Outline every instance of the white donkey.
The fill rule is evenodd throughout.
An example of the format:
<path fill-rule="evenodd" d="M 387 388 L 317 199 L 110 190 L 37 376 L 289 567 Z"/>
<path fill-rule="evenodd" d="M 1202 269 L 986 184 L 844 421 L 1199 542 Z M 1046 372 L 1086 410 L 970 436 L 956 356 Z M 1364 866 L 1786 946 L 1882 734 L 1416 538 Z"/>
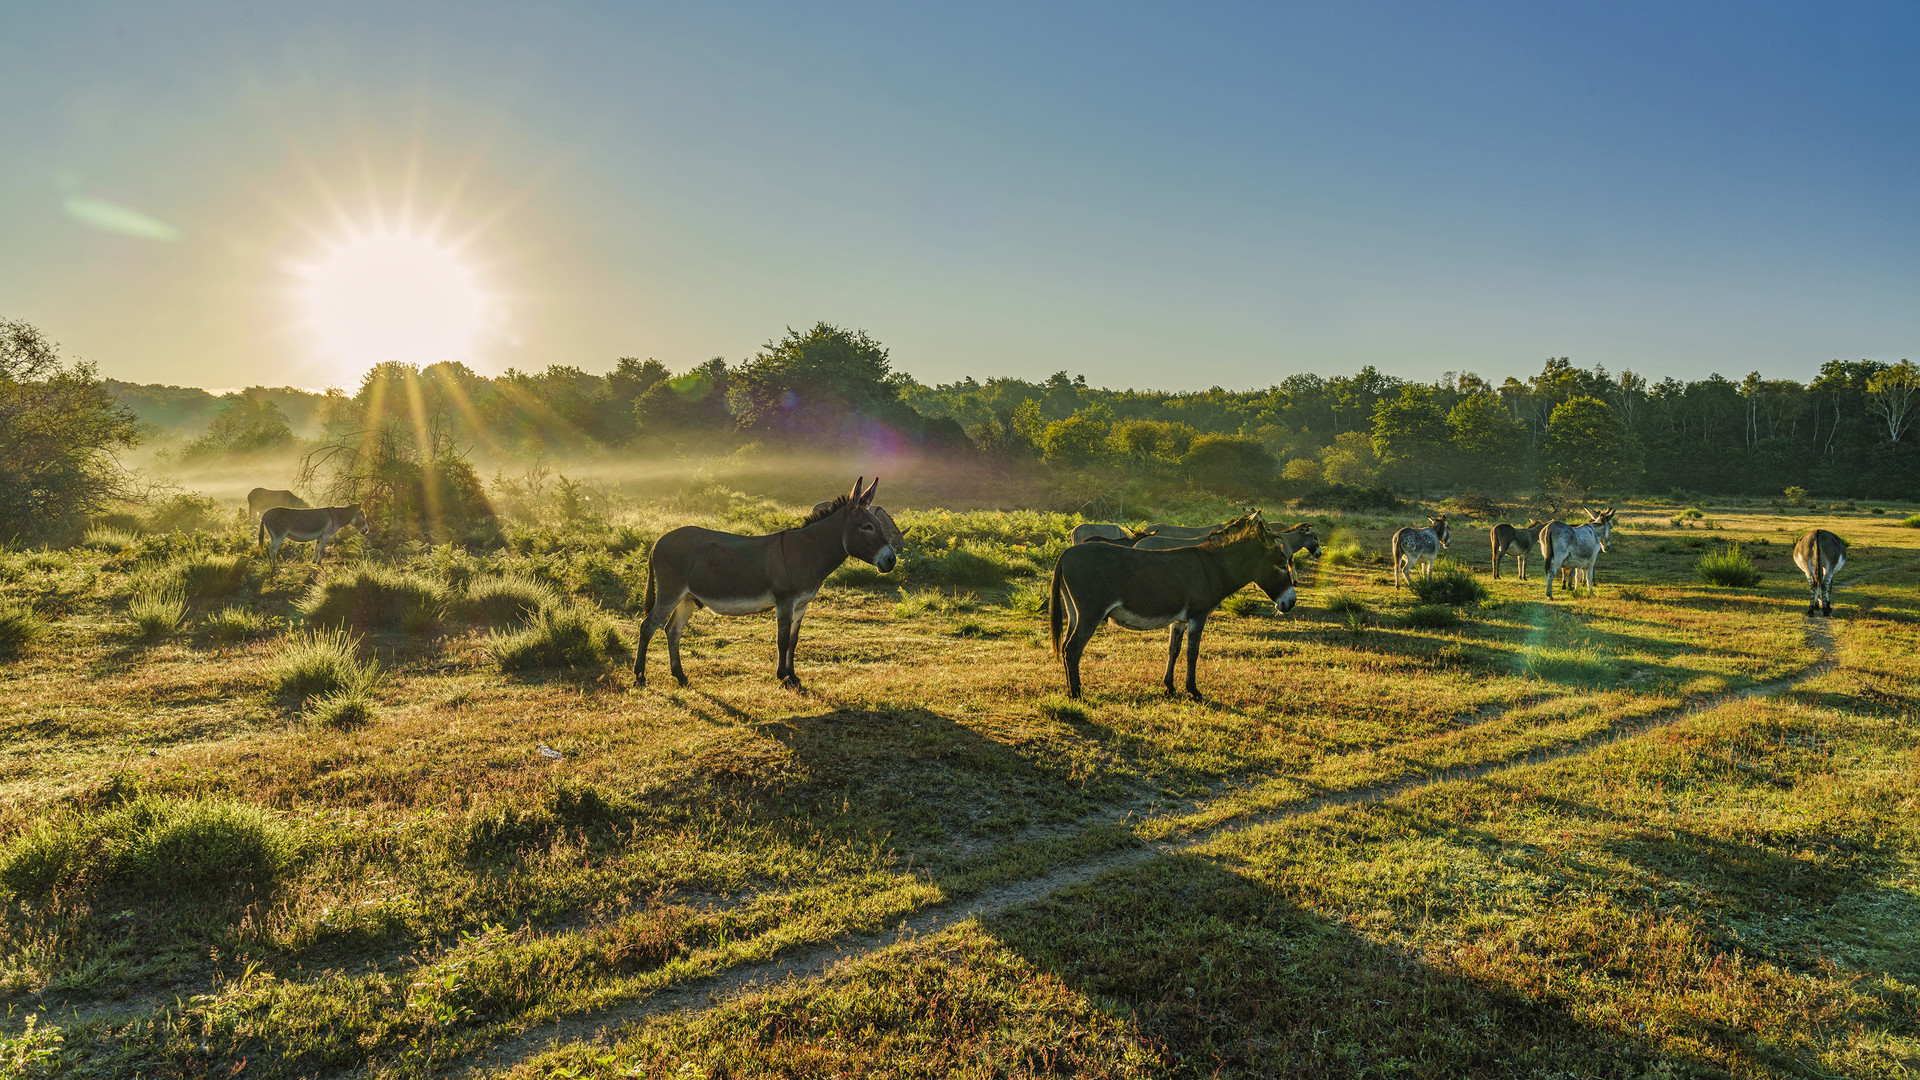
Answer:
<path fill-rule="evenodd" d="M 1583 574 L 1589 592 L 1594 588 L 1594 567 L 1600 554 L 1610 551 L 1611 522 L 1617 510 L 1611 508 L 1600 515 L 1586 508 L 1589 521 L 1584 525 L 1573 527 L 1560 520 L 1552 520 L 1540 530 L 1540 544 L 1546 564 L 1546 596 L 1552 600 L 1554 579 L 1563 568 L 1573 572 L 1569 588 L 1577 587 Z"/>
<path fill-rule="evenodd" d="M 1407 583 L 1411 584 L 1412 570 L 1415 565 L 1423 565 L 1426 576 L 1430 577 L 1440 551 L 1449 545 L 1450 534 L 1446 514 L 1430 517 L 1430 526 L 1425 528 L 1404 527 L 1396 531 L 1391 538 L 1394 584 L 1398 589 L 1404 569 Z"/>
<path fill-rule="evenodd" d="M 1819 614 L 1831 618 L 1833 577 L 1845 565 L 1848 543 L 1829 531 L 1815 528 L 1802 536 L 1793 548 L 1793 560 L 1808 578 L 1811 594 L 1808 616 Z"/>

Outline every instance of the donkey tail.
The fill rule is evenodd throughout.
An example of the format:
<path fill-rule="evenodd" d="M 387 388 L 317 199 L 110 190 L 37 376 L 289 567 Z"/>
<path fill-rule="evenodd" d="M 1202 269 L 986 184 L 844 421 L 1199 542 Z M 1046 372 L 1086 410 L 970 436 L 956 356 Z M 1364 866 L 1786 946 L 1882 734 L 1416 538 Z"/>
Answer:
<path fill-rule="evenodd" d="M 1398 588 L 1400 581 L 1405 528 L 1397 531 L 1391 537 L 1390 545 L 1393 573 L 1393 587 Z M 1410 583 L 1411 577 L 1409 573 L 1408 578 Z"/>
<path fill-rule="evenodd" d="M 1057 561 L 1052 580 L 1048 611 L 1053 655 L 1057 658 L 1061 656 L 1062 648 L 1063 625 L 1065 617 L 1063 600 L 1064 586 L 1062 567 L 1062 561 Z"/>
<path fill-rule="evenodd" d="M 643 615 L 643 623 L 650 617 L 656 602 L 657 593 L 656 572 L 657 552 L 650 552 L 647 567 Z"/>
<path fill-rule="evenodd" d="M 257 539 L 260 549 L 264 551 L 265 547 L 267 530 L 265 524 L 263 514 L 260 520 Z"/>

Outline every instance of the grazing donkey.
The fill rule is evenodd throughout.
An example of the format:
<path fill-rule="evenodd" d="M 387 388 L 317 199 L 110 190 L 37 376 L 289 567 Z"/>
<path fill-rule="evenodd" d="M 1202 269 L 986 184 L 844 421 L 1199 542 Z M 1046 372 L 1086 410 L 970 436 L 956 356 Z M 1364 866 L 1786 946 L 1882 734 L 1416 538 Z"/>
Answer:
<path fill-rule="evenodd" d="M 1110 541 L 1130 542 L 1137 536 L 1125 527 L 1117 524 L 1086 522 L 1074 527 L 1071 533 L 1071 542 L 1076 545 L 1096 539 Z"/>
<path fill-rule="evenodd" d="M 1396 531 L 1391 538 L 1391 549 L 1395 588 L 1400 586 L 1404 569 L 1406 582 L 1411 585 L 1412 571 L 1415 565 L 1422 565 L 1426 576 L 1431 577 L 1433 566 L 1441 550 L 1449 546 L 1450 532 L 1446 514 L 1429 517 L 1430 525 L 1425 528 L 1404 527 Z"/>
<path fill-rule="evenodd" d="M 1492 567 L 1493 577 L 1497 579 L 1501 576 L 1501 564 L 1505 556 L 1510 555 L 1516 557 L 1521 581 L 1525 581 L 1527 560 L 1536 541 L 1536 534 L 1544 523 L 1530 518 L 1526 525 L 1518 528 L 1504 523 L 1496 524 L 1491 531 Z"/>
<path fill-rule="evenodd" d="M 250 515 L 257 516 L 274 507 L 307 508 L 307 504 L 291 491 L 256 487 L 249 492 L 247 498 Z"/>
<path fill-rule="evenodd" d="M 1071 547 L 1061 554 L 1053 575 L 1049 611 L 1051 635 L 1055 656 L 1064 659 L 1070 697 L 1080 697 L 1079 661 L 1089 640 L 1108 618 L 1128 629 L 1147 631 L 1171 625 L 1168 662 L 1163 684 L 1169 697 L 1175 694 L 1173 677 L 1184 634 L 1187 642 L 1186 692 L 1194 700 L 1203 700 L 1196 683 L 1197 655 L 1206 618 L 1220 602 L 1250 582 L 1258 584 L 1282 614 L 1296 603 L 1287 550 L 1257 517 L 1247 514 L 1198 544 L 1161 551 L 1141 551 L 1112 543 L 1097 542 Z"/>
<path fill-rule="evenodd" d="M 1811 594 L 1808 616 L 1819 615 L 1831 618 L 1833 577 L 1845 565 L 1848 543 L 1833 533 L 1822 529 L 1815 529 L 1808 532 L 1798 540 L 1793 550 L 1793 560 L 1808 578 Z"/>
<path fill-rule="evenodd" d="M 1611 526 L 1616 509 L 1611 508 L 1603 513 L 1597 514 L 1584 507 L 1589 522 L 1576 528 L 1558 519 L 1549 522 L 1539 531 L 1539 540 L 1546 567 L 1546 597 L 1552 600 L 1554 579 L 1564 568 L 1573 574 L 1567 588 L 1576 588 L 1583 573 L 1589 592 L 1594 588 L 1594 568 L 1601 553 L 1609 552 Z"/>
<path fill-rule="evenodd" d="M 816 507 L 799 527 L 764 536 L 747 536 L 688 526 L 667 532 L 652 547 L 648 564 L 644 614 L 634 670 L 636 684 L 644 687 L 648 645 L 655 631 L 665 628 L 671 674 L 684 687 L 689 681 L 680 662 L 679 642 L 691 614 L 704 607 L 729 616 L 757 614 L 772 609 L 777 612 L 777 677 L 791 689 L 801 685 L 794 667 L 797 638 L 806 609 L 825 579 L 850 556 L 868 562 L 884 573 L 892 571 L 905 541 L 885 509 L 871 504 L 879 482 L 862 490 L 863 476 L 850 493 Z"/>
<path fill-rule="evenodd" d="M 277 562 L 277 553 L 283 543 L 290 539 L 297 542 L 316 541 L 314 564 L 321 562 L 327 542 L 336 533 L 351 526 L 365 536 L 369 530 L 368 518 L 359 504 L 315 508 L 270 507 L 261 516 L 257 539 L 264 548 L 271 537 L 270 562 Z"/>
<path fill-rule="evenodd" d="M 1321 554 L 1316 532 L 1311 522 L 1302 522 L 1282 531 L 1269 527 L 1269 534 L 1286 548 L 1289 560 L 1299 551 L 1306 550 L 1313 558 L 1319 558 Z M 1232 523 L 1212 527 L 1211 532 L 1200 538 L 1186 538 L 1164 534 L 1142 534 L 1129 546 L 1141 551 L 1171 550 L 1195 545 L 1210 536 L 1218 533 Z M 1257 516 L 1260 512 L 1255 510 L 1248 516 Z"/>

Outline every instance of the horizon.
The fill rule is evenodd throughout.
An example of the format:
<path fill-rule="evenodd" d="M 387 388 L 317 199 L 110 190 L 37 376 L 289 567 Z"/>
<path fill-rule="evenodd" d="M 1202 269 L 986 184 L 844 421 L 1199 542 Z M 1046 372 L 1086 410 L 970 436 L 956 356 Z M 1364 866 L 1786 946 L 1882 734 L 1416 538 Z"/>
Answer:
<path fill-rule="evenodd" d="M 1920 214 L 1901 181 L 1920 160 L 1907 118 L 1920 95 L 1903 58 L 1920 40 L 1920 13 L 1893 5 L 1814 13 L 1784 7 L 1543 11 L 1493 5 L 1335 12 L 1215 6 L 1197 10 L 813 12 L 744 8 L 626 13 L 563 6 L 532 19 L 509 8 L 427 5 L 234 14 L 208 6 L 67 5 L 6 15 L 0 87 L 22 106 L 1 119 L 0 317 L 24 319 L 115 380 L 183 386 L 353 386 L 372 362 L 460 360 L 486 376 L 559 364 L 602 373 L 621 356 L 656 357 L 678 372 L 718 354 L 738 363 L 785 327 L 824 322 L 867 330 L 921 384 L 1083 372 L 1091 385 L 1173 392 L 1271 385 L 1288 373 L 1379 372 L 1420 383 L 1454 370 L 1525 378 L 1546 357 L 1698 380 L 1711 373 L 1805 379 L 1828 359 L 1901 360 L 1920 338 Z"/>

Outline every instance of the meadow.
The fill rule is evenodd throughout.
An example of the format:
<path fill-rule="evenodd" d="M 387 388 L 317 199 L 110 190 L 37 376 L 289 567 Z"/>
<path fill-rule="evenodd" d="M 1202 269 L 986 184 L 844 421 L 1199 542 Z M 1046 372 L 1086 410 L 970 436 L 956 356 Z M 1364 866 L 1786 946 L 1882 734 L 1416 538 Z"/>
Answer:
<path fill-rule="evenodd" d="M 97 528 L 76 548 L 0 551 L 0 1074 L 147 1077 L 716 1077 L 765 1075 L 1450 1077 L 1915 1076 L 1920 1070 L 1920 538 L 1906 508 L 1625 505 L 1595 591 L 1544 600 L 1540 561 L 1490 577 L 1485 529 L 1455 520 L 1459 594 L 1426 603 L 1388 580 L 1387 536 L 1423 512 L 1268 514 L 1271 521 L 1315 520 L 1325 557 L 1301 561 L 1300 604 L 1283 618 L 1248 590 L 1208 623 L 1197 703 L 1161 696 L 1164 638 L 1105 628 L 1088 649 L 1085 698 L 1070 702 L 1045 632 L 1046 579 L 1077 516 L 892 507 L 909 546 L 894 574 L 844 566 L 812 605 L 799 646 L 800 693 L 775 683 L 773 618 L 696 615 L 684 644 L 690 686 L 632 687 L 631 652 L 648 545 L 678 523 L 771 532 L 804 510 L 713 488 L 597 518 L 513 526 L 477 549 L 372 536 L 268 565 L 241 519 L 186 533 Z M 1810 619 L 1791 543 L 1817 525 L 1853 543 L 1832 620 Z M 1695 568 L 1737 544 L 1761 576 L 1752 586 L 1708 585 Z"/>

